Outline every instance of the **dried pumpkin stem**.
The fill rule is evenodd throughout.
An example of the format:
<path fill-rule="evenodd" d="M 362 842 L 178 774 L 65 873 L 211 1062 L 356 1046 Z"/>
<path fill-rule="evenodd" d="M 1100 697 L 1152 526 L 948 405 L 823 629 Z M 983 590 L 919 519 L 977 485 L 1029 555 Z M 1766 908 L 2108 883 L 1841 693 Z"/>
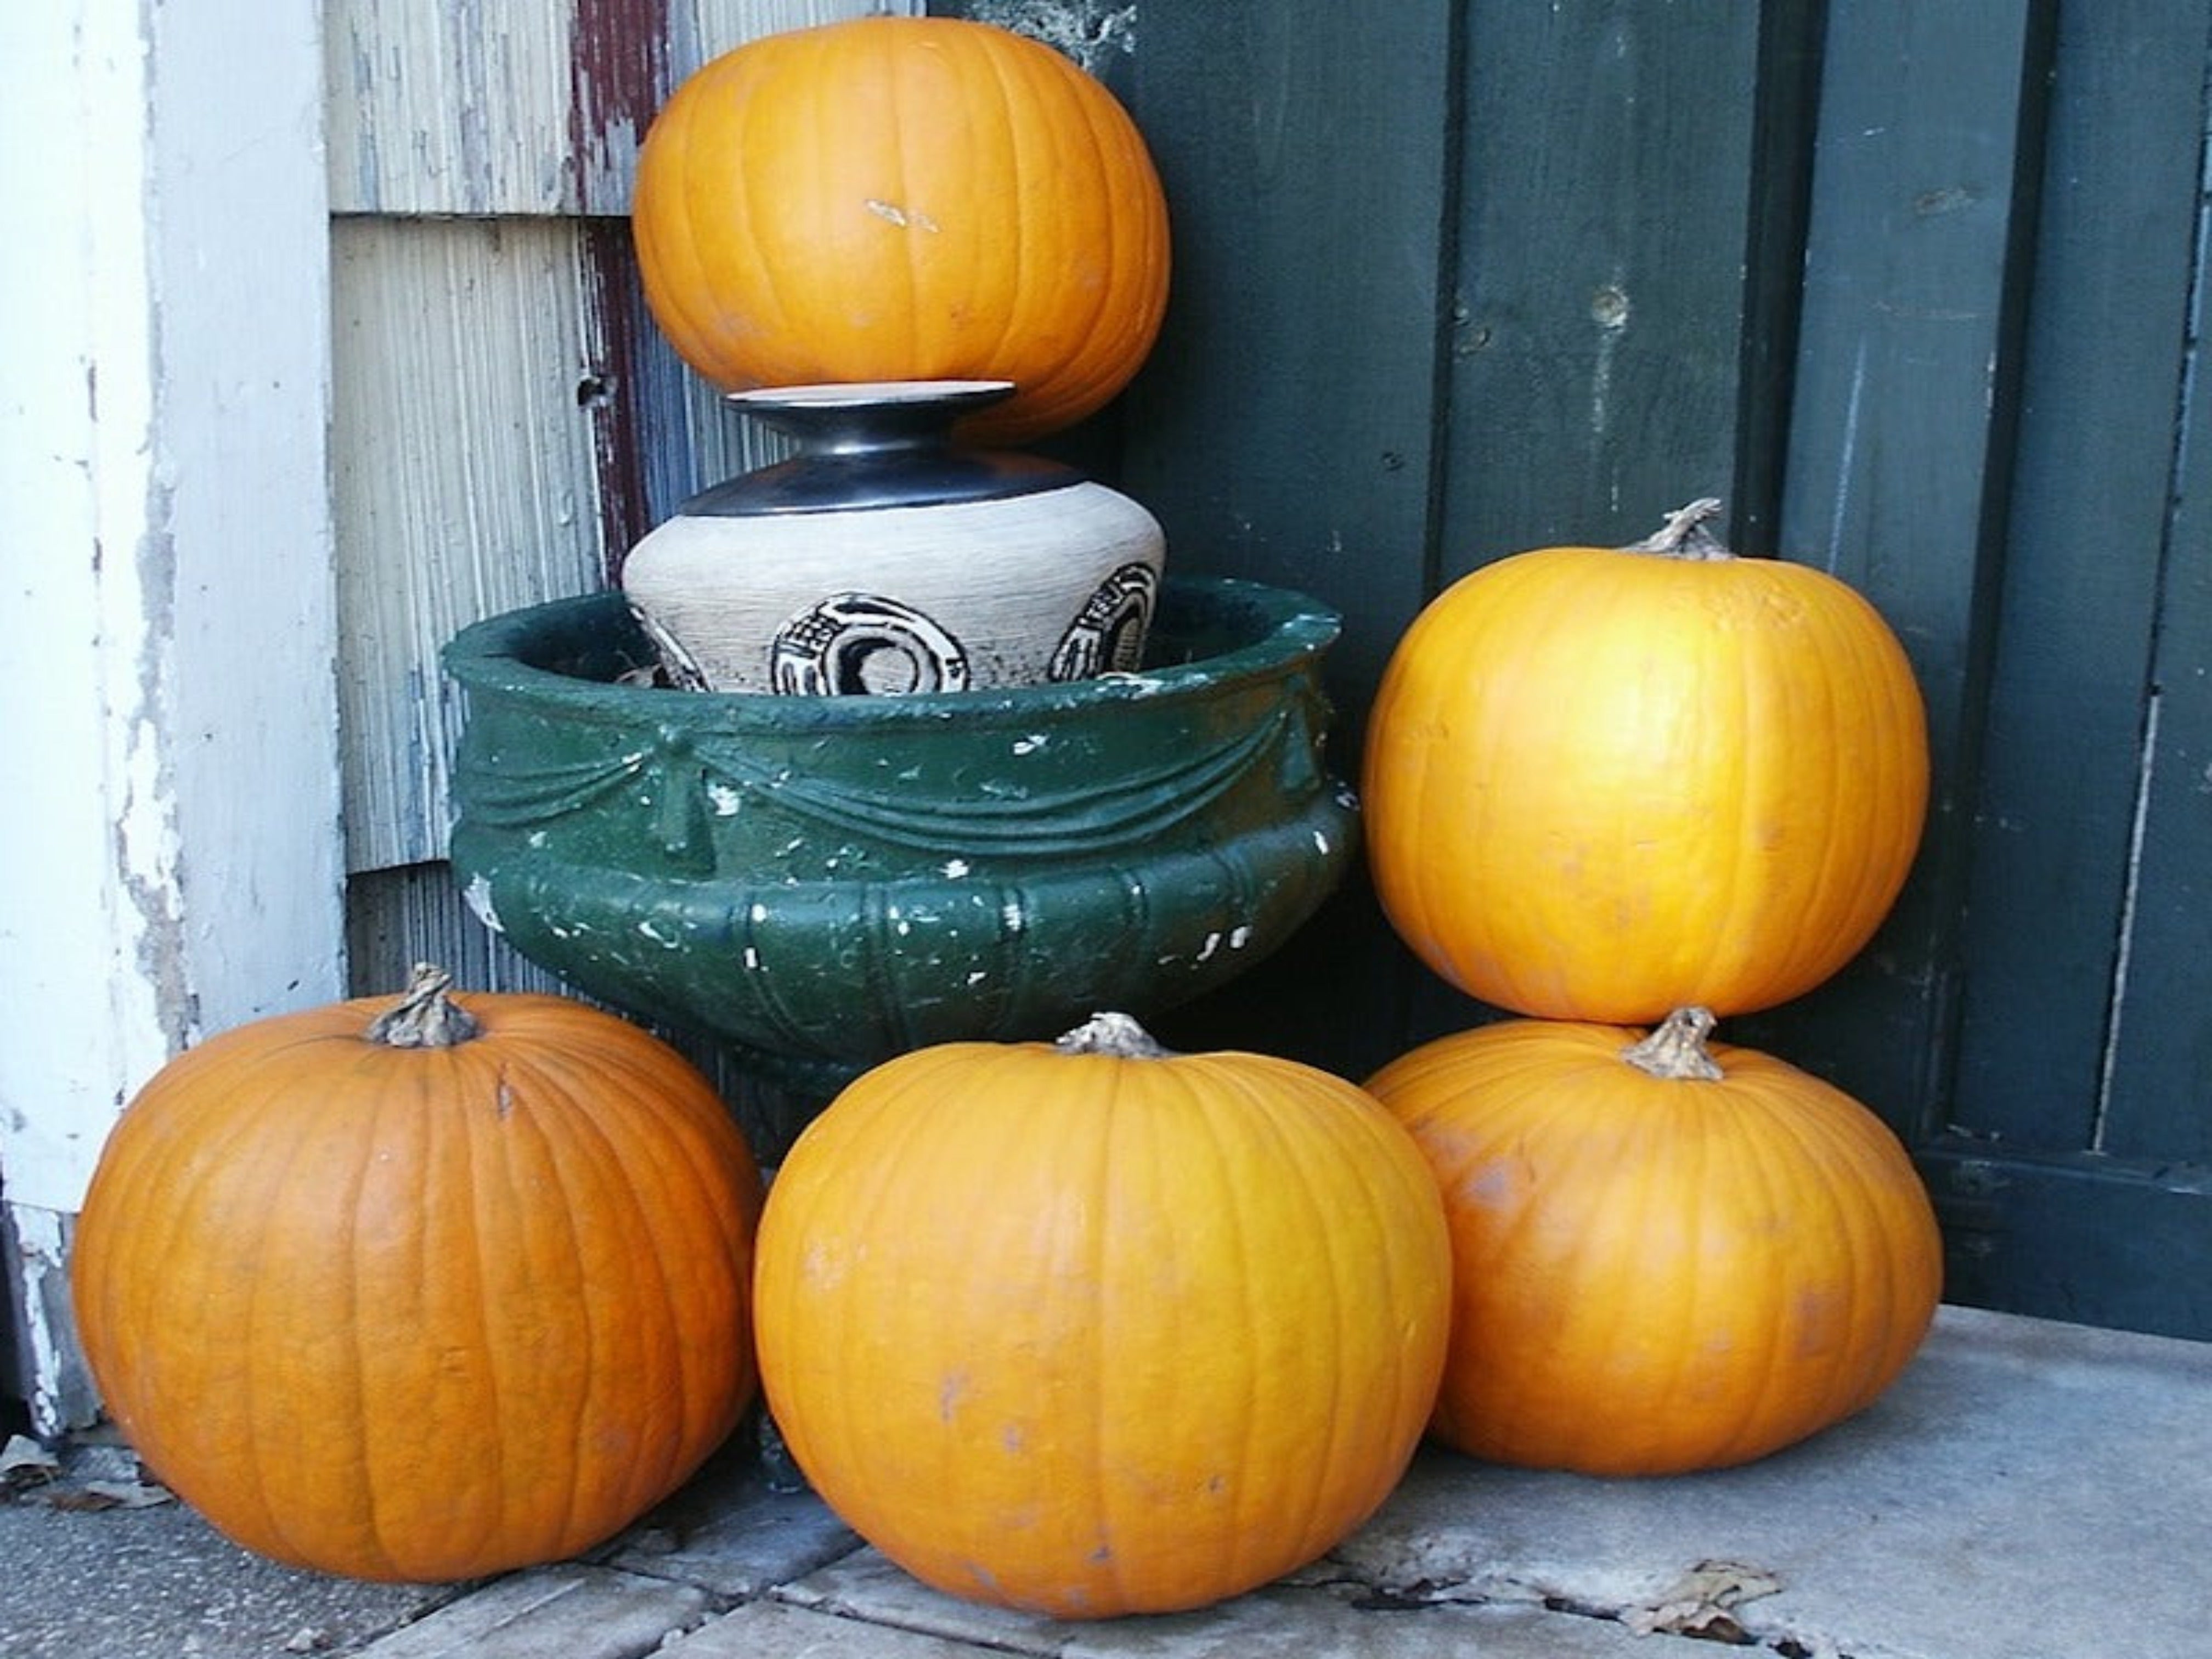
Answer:
<path fill-rule="evenodd" d="M 448 972 L 430 963 L 416 964 L 410 987 L 399 1002 L 374 1018 L 365 1033 L 368 1041 L 397 1048 L 443 1048 L 455 1046 L 481 1035 L 481 1024 L 447 994 L 453 978 Z"/>
<path fill-rule="evenodd" d="M 1622 1049 L 1620 1057 L 1651 1077 L 1667 1080 L 1722 1080 L 1726 1074 L 1707 1049 L 1705 1041 L 1715 1025 L 1715 1015 L 1707 1008 L 1693 1006 L 1675 1010 L 1644 1038 Z"/>
<path fill-rule="evenodd" d="M 1134 1018 L 1124 1013 L 1108 1012 L 1096 1013 L 1081 1025 L 1064 1034 L 1054 1042 L 1054 1048 L 1062 1054 L 1103 1054 L 1122 1058 L 1158 1059 L 1170 1057 L 1173 1052 L 1160 1045 Z"/>
<path fill-rule="evenodd" d="M 1725 562 L 1735 556 L 1707 526 L 1722 514 L 1723 504 L 1718 498 L 1703 497 L 1668 514 L 1661 528 L 1648 538 L 1627 546 L 1621 551 L 1650 554 L 1689 561 Z"/>

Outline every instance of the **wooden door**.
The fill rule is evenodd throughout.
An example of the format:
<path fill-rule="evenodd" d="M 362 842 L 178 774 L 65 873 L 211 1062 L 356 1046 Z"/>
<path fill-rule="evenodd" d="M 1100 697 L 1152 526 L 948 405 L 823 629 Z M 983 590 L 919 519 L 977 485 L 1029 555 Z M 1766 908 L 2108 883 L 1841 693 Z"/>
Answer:
<path fill-rule="evenodd" d="M 1128 59 L 1109 67 L 1158 152 L 1177 216 L 1177 290 L 1163 346 L 1120 410 L 1122 481 L 1164 517 L 1173 563 L 1304 586 L 1346 609 L 1347 634 L 1333 665 L 1341 769 L 1354 770 L 1364 708 L 1390 644 L 1424 599 L 1461 572 L 1527 545 L 1631 540 L 1693 495 L 1725 495 L 1739 548 L 1820 563 L 1868 592 L 1906 641 L 1928 696 L 1938 785 L 1923 857 L 1889 926 L 1830 986 L 1726 1032 L 1831 1078 L 1881 1112 L 1915 1148 L 1946 1224 L 1954 1299 L 2082 1321 L 2212 1337 L 2212 699 L 2202 445 L 2194 444 L 2208 26 L 2204 0 L 1833 0 L 1830 4 L 1401 3 L 1376 15 L 1278 0 L 1146 11 Z M 1355 890 L 1247 986 L 1181 1020 L 1189 1037 L 1269 1042 L 1356 1075 L 1413 1041 L 1494 1016 L 1426 976 Z"/>

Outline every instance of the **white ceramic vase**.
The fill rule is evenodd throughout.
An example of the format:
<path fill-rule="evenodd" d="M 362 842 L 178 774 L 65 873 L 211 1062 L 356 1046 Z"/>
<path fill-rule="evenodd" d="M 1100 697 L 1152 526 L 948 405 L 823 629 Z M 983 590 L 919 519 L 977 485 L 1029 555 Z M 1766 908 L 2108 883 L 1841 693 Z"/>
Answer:
<path fill-rule="evenodd" d="M 730 402 L 796 439 L 796 455 L 703 492 L 635 544 L 623 567 L 620 585 L 675 684 L 693 690 L 822 695 L 947 691 L 1071 680 L 1137 666 L 1163 568 L 1164 536 L 1156 519 L 1139 503 L 1060 464 L 1023 453 L 960 449 L 950 438 L 959 416 L 1012 393 L 1011 382 L 912 381 L 792 387 L 732 394 Z"/>

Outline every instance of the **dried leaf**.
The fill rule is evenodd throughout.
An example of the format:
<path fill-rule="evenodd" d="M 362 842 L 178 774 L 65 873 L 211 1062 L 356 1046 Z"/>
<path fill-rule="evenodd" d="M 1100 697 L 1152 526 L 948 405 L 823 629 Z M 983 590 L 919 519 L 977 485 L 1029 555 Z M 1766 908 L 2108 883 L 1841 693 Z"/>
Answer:
<path fill-rule="evenodd" d="M 0 1483 L 13 1490 L 20 1491 L 53 1481 L 61 1472 L 58 1459 L 39 1442 L 21 1434 L 11 1435 L 0 1450 Z"/>
<path fill-rule="evenodd" d="M 1709 1559 L 1696 1564 L 1652 1606 L 1624 1610 L 1620 1621 L 1637 1635 L 1662 1632 L 1735 1644 L 1747 1644 L 1755 1640 L 1732 1615 L 1732 1610 L 1747 1601 L 1773 1594 L 1784 1588 L 1781 1579 L 1762 1569 L 1731 1561 Z"/>
<path fill-rule="evenodd" d="M 134 1481 L 93 1480 L 53 1492 L 46 1500 L 50 1507 L 70 1511 L 94 1512 L 114 1509 L 145 1509 L 174 1501 L 173 1494 L 165 1487 Z"/>

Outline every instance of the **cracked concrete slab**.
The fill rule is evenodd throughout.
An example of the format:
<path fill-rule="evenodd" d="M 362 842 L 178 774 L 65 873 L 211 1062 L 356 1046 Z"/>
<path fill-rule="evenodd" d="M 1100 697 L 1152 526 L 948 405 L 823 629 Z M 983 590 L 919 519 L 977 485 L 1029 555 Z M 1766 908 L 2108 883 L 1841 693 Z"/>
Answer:
<path fill-rule="evenodd" d="M 684 1659 L 981 1659 L 995 1651 L 1047 1659 L 1667 1659 L 1692 1633 L 1791 1659 L 2194 1659 L 2212 1656 L 2212 1580 L 2202 1545 L 2212 1533 L 2212 1346 L 1946 1308 L 1920 1358 L 1873 1409 L 1799 1447 L 1740 1469 L 1638 1482 L 1515 1471 L 1428 1449 L 1376 1516 L 1319 1564 L 1273 1586 L 1197 1613 L 1081 1625 L 979 1607 L 929 1591 L 859 1542 L 811 1494 L 778 1490 L 741 1456 L 724 1459 L 590 1562 L 529 1570 L 476 1587 L 364 1586 L 277 1568 L 230 1547 L 179 1506 L 70 1514 L 29 1494 L 0 1511 L 0 1650 L 33 1659 L 137 1659 L 157 1651 L 247 1659 L 302 1651 L 384 1659 L 619 1659 L 662 1650 Z"/>
<path fill-rule="evenodd" d="M 773 1587 L 799 1577 L 860 1547 L 860 1540 L 810 1491 L 764 1478 L 761 1462 L 739 1448 L 713 1460 L 683 1489 L 619 1540 L 608 1565 L 635 1573 L 697 1585 L 725 1604 L 752 1599 Z"/>
<path fill-rule="evenodd" d="M 1779 1587 L 1730 1610 L 1751 1641 L 1824 1659 L 2086 1659 L 2124 1651 L 2133 1659 L 2202 1659 L 2212 1651 L 2212 1570 L 2203 1565 L 2203 1540 L 2212 1533 L 2212 1346 L 1945 1308 L 1925 1348 L 1892 1390 L 1862 1416 L 1770 1459 L 1736 1469 L 1640 1482 L 1495 1468 L 1439 1453 L 1425 1453 L 1384 1511 L 1337 1553 L 1346 1565 L 1377 1584 L 1416 1595 L 1438 1593 L 1553 1603 L 1630 1617 L 1664 1603 L 1699 1563 L 1729 1563 L 1772 1577 Z"/>
<path fill-rule="evenodd" d="M 962 1601 L 922 1586 L 874 1551 L 864 1548 L 777 1592 L 781 1608 L 771 1616 L 757 1603 L 710 1625 L 671 1651 L 671 1659 L 720 1659 L 726 1655 L 802 1652 L 828 1659 L 879 1652 L 887 1659 L 905 1659 L 907 1646 L 860 1646 L 874 1632 L 895 1632 L 927 1644 L 912 1650 L 913 1659 L 975 1659 L 984 1651 L 1055 1659 L 1666 1659 L 1618 1622 L 1567 1615 L 1529 1605 L 1401 1601 L 1332 1576 L 1324 1567 L 1197 1612 L 1073 1623 Z M 810 1633 L 817 1646 L 744 1645 L 740 1628 Z"/>
<path fill-rule="evenodd" d="M 708 1596 L 696 1588 L 577 1562 L 512 1573 L 416 1622 L 382 1638 L 363 1650 L 363 1659 L 637 1659 L 659 1649 L 671 1633 L 698 1624 L 710 1611 Z"/>

